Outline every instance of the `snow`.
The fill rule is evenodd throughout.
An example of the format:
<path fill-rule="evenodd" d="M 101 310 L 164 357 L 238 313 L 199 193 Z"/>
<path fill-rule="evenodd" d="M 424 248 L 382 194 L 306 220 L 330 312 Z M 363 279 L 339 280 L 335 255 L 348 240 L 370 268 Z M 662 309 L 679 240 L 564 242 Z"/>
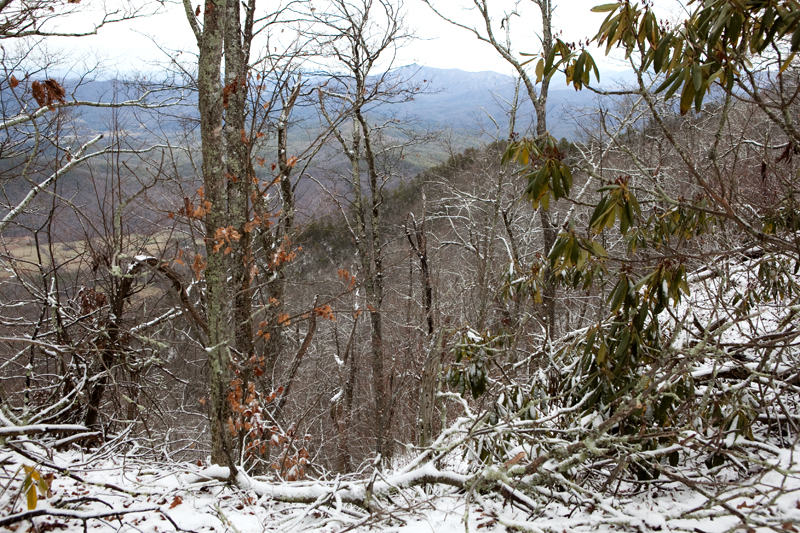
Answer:
<path fill-rule="evenodd" d="M 136 255 L 133 260 L 129 265 L 126 274 L 131 274 L 135 268 L 141 264 L 146 263 L 149 261 L 157 261 L 156 257 L 145 255 Z"/>
<path fill-rule="evenodd" d="M 0 427 L 0 437 L 12 435 L 24 434 L 43 433 L 49 431 L 89 431 L 85 426 L 77 425 L 51 425 L 43 424 L 41 425 L 33 425 L 4 427 Z"/>
<path fill-rule="evenodd" d="M 738 513 L 757 531 L 789 530 L 784 524 L 800 524 L 800 446 L 763 455 L 775 467 L 731 484 L 714 482 L 708 476 L 697 491 L 681 484 L 666 482 L 634 494 L 612 495 L 593 494 L 582 501 L 526 496 L 509 484 L 503 487 L 522 497 L 526 508 L 494 493 L 472 492 L 468 498 L 463 491 L 447 485 L 428 485 L 426 489 L 411 486 L 421 478 L 446 475 L 454 483 L 468 481 L 467 476 L 438 470 L 433 462 L 422 463 L 407 471 L 383 472 L 374 479 L 373 494 L 375 505 L 371 512 L 347 502 L 364 495 L 367 479 L 276 483 L 240 474 L 235 488 L 225 484 L 229 469 L 218 466 L 200 467 L 190 463 L 159 463 L 151 458 L 122 455 L 102 459 L 76 451 L 54 452 L 51 460 L 44 458 L 37 463 L 12 451 L 0 457 L 0 531 L 27 531 L 33 520 L 37 531 L 59 530 L 71 533 L 87 530 L 158 533 L 181 531 L 232 533 L 293 532 L 393 531 L 399 533 L 430 533 L 531 531 L 553 533 L 576 532 L 649 531 L 722 533 L 744 527 Z M 34 466 L 42 475 L 53 474 L 52 496 L 39 499 L 36 512 L 48 513 L 2 527 L 3 522 L 32 513 L 26 510 L 24 496 L 20 495 L 22 465 Z"/>
<path fill-rule="evenodd" d="M 726 269 L 710 268 L 692 276 L 691 293 L 660 322 L 666 336 L 672 334 L 676 360 L 686 363 L 697 398 L 738 395 L 737 408 L 723 412 L 726 422 L 715 427 L 701 419 L 717 415 L 694 412 L 682 427 L 669 428 L 673 435 L 646 448 L 611 431 L 612 410 L 601 403 L 590 409 L 591 389 L 570 404 L 530 407 L 531 421 L 508 416 L 491 425 L 479 406 L 452 392 L 440 392 L 438 398 L 459 409 L 462 416 L 453 420 L 428 449 L 420 450 L 409 444 L 405 455 L 384 471 L 367 464 L 358 476 L 333 474 L 288 483 L 238 472 L 234 486 L 228 485 L 229 469 L 221 466 L 168 462 L 158 453 L 139 446 L 82 452 L 76 448 L 59 452 L 69 438 L 44 446 L 33 439 L 50 431 L 87 432 L 83 426 L 54 427 L 41 425 L 16 426 L 0 414 L 0 436 L 11 444 L 0 452 L 0 531 L 33 531 L 162 533 L 180 531 L 231 533 L 385 531 L 404 533 L 506 532 L 517 531 L 558 533 L 638 531 L 705 533 L 792 531 L 800 530 L 800 445 L 758 421 L 766 417 L 769 423 L 796 420 L 796 397 L 779 392 L 797 388 L 796 337 L 781 337 L 792 349 L 765 351 L 760 344 L 794 331 L 797 303 L 791 298 L 762 299 L 742 311 L 719 302 L 731 302 L 754 286 L 754 262 L 749 259 Z M 51 496 L 42 495 L 35 510 L 27 511 L 22 485 L 26 470 L 22 466 L 34 467 L 41 477 L 53 476 Z M 654 467 L 658 479 L 637 484 L 635 474 L 611 478 L 626 460 Z M 508 389 L 491 402 L 496 407 L 525 404 L 521 389 Z M 483 463 L 482 453 L 495 446 L 496 461 Z M 472 342 L 484 342 L 480 333 L 469 329 L 465 336 Z M 657 390 L 669 395 L 671 382 L 661 381 Z M 562 339 L 569 343 L 587 332 L 582 329 Z M 548 380 L 542 368 L 534 373 L 543 384 Z M 561 372 L 571 371 L 577 363 L 569 360 Z M 754 397 L 775 399 L 762 407 Z M 724 456 L 726 462 L 714 467 L 716 456 Z M 515 437 L 526 432 L 535 436 L 524 440 Z"/>

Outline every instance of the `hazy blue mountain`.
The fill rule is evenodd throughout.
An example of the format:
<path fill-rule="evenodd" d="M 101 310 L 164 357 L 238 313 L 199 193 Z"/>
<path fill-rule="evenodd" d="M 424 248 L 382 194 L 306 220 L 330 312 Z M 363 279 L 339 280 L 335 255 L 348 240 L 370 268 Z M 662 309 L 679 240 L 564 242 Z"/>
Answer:
<path fill-rule="evenodd" d="M 435 126 L 449 126 L 457 130 L 478 128 L 478 121 L 486 127 L 495 128 L 488 118 L 489 114 L 497 121 L 503 137 L 508 134 L 508 111 L 514 96 L 514 77 L 494 72 L 468 72 L 457 69 L 442 69 L 413 65 L 395 70 L 399 77 L 409 78 L 420 85 L 420 94 L 411 102 L 396 106 L 397 110 L 415 116 L 424 124 Z M 548 99 L 548 129 L 556 138 L 572 136 L 575 126 L 573 117 L 577 111 L 592 105 L 596 97 L 591 91 L 576 91 L 561 80 L 554 79 L 551 84 Z M 525 89 L 520 87 L 520 106 L 515 130 L 522 134 L 533 125 L 532 114 L 533 108 L 526 96 Z M 619 76 L 607 76 L 608 80 L 618 80 Z"/>
<path fill-rule="evenodd" d="M 456 69 L 442 69 L 413 65 L 395 70 L 392 74 L 407 82 L 406 86 L 420 91 L 410 101 L 377 107 L 373 112 L 410 119 L 420 128 L 428 129 L 451 128 L 457 136 L 468 144 L 487 140 L 493 135 L 508 136 L 508 112 L 514 96 L 514 79 L 510 76 L 494 72 L 468 72 Z M 573 117 L 581 109 L 592 105 L 596 97 L 589 91 L 576 91 L 559 80 L 554 80 L 551 86 L 548 101 L 548 124 L 550 132 L 556 137 L 571 137 L 575 129 Z M 133 96 L 132 91 L 117 81 L 93 81 L 78 88 L 74 94 L 78 99 L 107 102 L 127 100 Z M 75 111 L 75 120 L 87 130 L 100 133 L 113 129 L 109 109 L 86 107 Z M 128 109 L 119 113 L 124 129 L 135 135 L 156 128 L 158 113 Z M 520 93 L 521 104 L 517 112 L 516 133 L 525 134 L 533 126 L 532 107 L 522 86 Z M 308 123 L 316 120 L 314 107 L 297 108 L 294 116 Z M 189 106 L 167 110 L 170 114 L 188 117 L 196 116 L 196 110 Z M 162 132 L 180 127 L 178 122 L 160 121 L 159 128 Z M 196 100 L 195 94 L 183 90 L 188 105 Z M 160 97 L 170 96 L 170 91 L 162 91 Z M 308 77 L 307 81 L 314 83 L 316 77 Z M 612 75 L 603 80 L 619 79 Z M 73 88 L 66 81 L 68 93 Z M 180 91 L 174 90 L 172 96 L 177 96 Z"/>

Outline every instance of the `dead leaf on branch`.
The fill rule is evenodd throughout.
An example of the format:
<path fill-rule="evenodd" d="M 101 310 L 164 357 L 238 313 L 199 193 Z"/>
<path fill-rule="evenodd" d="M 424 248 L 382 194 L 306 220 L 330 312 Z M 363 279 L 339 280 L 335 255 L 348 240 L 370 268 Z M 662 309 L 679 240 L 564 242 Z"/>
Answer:
<path fill-rule="evenodd" d="M 231 226 L 223 228 L 217 228 L 214 239 L 215 243 L 213 249 L 214 252 L 218 252 L 225 245 L 224 254 L 226 255 L 232 251 L 232 242 L 240 240 L 241 236 L 238 231 Z"/>
<path fill-rule="evenodd" d="M 19 84 L 19 80 L 13 75 L 11 75 L 9 79 L 9 84 L 11 88 L 16 88 Z"/>
<path fill-rule="evenodd" d="M 524 451 L 520 451 L 515 457 L 508 461 L 504 463 L 504 468 L 508 468 L 520 462 L 526 455 Z"/>
<path fill-rule="evenodd" d="M 336 320 L 335 316 L 330 305 L 326 303 L 326 305 L 318 307 L 313 310 L 315 315 L 324 319 L 330 320 L 335 322 Z"/>
<path fill-rule="evenodd" d="M 225 85 L 223 89 L 223 108 L 227 108 L 229 105 L 229 99 L 230 95 L 235 94 L 238 88 L 238 78 L 229 83 Z M 207 10 L 208 13 L 208 7 Z"/>
<path fill-rule="evenodd" d="M 198 282 L 200 280 L 202 272 L 207 266 L 207 263 L 203 259 L 203 258 L 200 254 L 196 254 L 194 260 L 194 261 L 191 267 Z"/>
<path fill-rule="evenodd" d="M 57 103 L 62 104 L 66 103 L 65 97 L 66 93 L 65 89 L 54 79 L 49 79 L 43 82 L 34 81 L 31 85 L 32 95 L 40 107 L 47 106 L 52 110 L 56 109 L 53 105 Z"/>

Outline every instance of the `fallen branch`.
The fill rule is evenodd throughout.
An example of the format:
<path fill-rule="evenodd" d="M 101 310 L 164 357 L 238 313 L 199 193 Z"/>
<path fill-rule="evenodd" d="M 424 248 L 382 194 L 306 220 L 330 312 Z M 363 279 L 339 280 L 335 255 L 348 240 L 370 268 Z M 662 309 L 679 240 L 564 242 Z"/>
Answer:
<path fill-rule="evenodd" d="M 36 425 L 5 427 L 0 427 L 0 437 L 37 434 L 40 433 L 63 432 L 86 432 L 90 430 L 82 425 L 62 425 L 38 424 Z"/>

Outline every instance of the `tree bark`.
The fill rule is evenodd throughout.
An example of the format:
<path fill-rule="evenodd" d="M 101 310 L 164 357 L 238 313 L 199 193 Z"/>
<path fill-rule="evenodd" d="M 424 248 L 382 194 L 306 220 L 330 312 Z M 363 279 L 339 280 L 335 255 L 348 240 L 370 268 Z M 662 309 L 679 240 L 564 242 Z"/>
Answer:
<path fill-rule="evenodd" d="M 244 31 L 241 26 L 239 0 L 227 0 L 224 36 L 225 86 L 223 92 L 224 132 L 226 151 L 226 173 L 225 177 L 228 200 L 228 225 L 238 233 L 239 237 L 230 239 L 231 252 L 229 256 L 230 274 L 234 292 L 233 300 L 234 346 L 240 359 L 240 367 L 243 371 L 254 352 L 250 280 L 252 263 L 251 236 L 247 229 L 250 218 L 250 197 L 253 176 L 250 163 L 250 153 L 248 137 L 245 127 L 248 65 L 249 55 L 247 48 L 252 25 L 251 15 L 247 15 Z M 248 376 L 243 376 L 246 381 Z"/>
<path fill-rule="evenodd" d="M 234 471 L 232 451 L 233 439 L 226 426 L 232 413 L 227 398 L 230 380 L 230 355 L 226 282 L 227 274 L 227 264 L 222 248 L 216 246 L 217 231 L 226 227 L 226 202 L 223 127 L 223 90 L 221 82 L 226 6 L 225 0 L 207 0 L 204 7 L 204 22 L 201 34 L 189 4 L 187 15 L 198 39 L 199 51 L 197 80 L 202 150 L 202 163 L 204 198 L 210 205 L 206 211 L 205 217 L 207 265 L 205 270 L 206 288 L 206 309 L 208 329 L 208 352 L 209 418 L 211 438 L 211 462 L 229 466 Z"/>
<path fill-rule="evenodd" d="M 552 339 L 556 334 L 555 328 L 556 320 L 556 302 L 557 288 L 556 283 L 551 274 L 548 261 L 545 272 L 545 287 L 542 295 L 543 305 L 543 310 L 548 336 Z M 529 95 L 534 105 L 537 118 L 537 137 L 542 137 L 548 133 L 546 108 L 550 79 L 544 76 L 538 97 L 529 91 Z M 552 31 L 552 9 L 551 0 L 534 0 L 540 6 L 542 21 L 542 51 L 545 57 L 549 56 L 553 46 Z M 543 248 L 545 257 L 549 254 L 556 240 L 557 230 L 553 223 L 550 211 L 540 207 L 539 211 L 543 235 Z"/>

